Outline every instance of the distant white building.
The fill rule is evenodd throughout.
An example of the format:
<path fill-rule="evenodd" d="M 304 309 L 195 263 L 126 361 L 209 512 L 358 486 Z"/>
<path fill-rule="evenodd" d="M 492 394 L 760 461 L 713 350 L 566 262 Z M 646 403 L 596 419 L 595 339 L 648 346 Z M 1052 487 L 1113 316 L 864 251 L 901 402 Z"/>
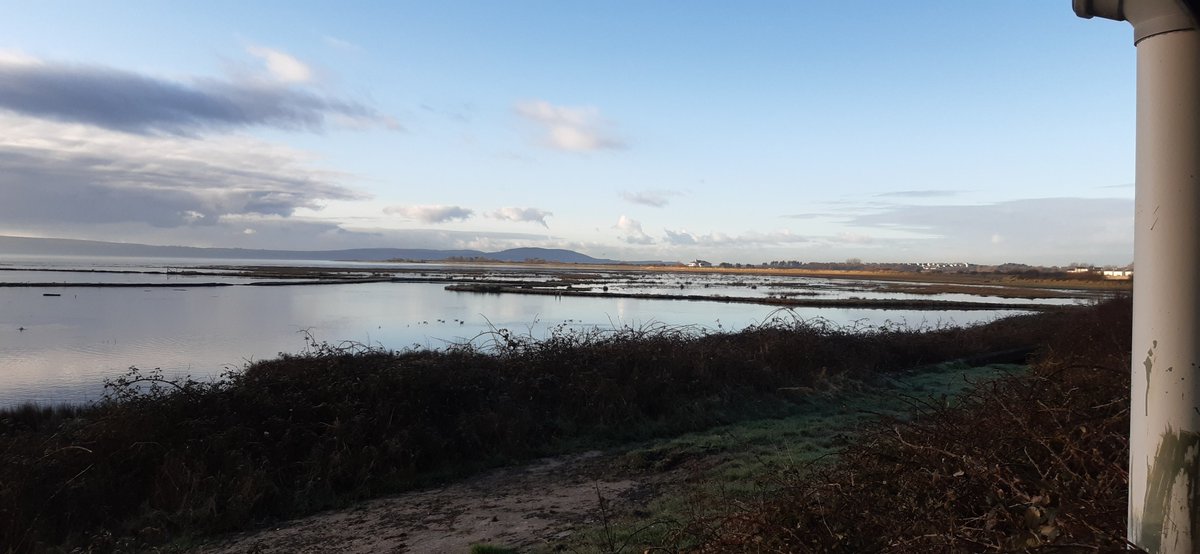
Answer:
<path fill-rule="evenodd" d="M 1119 280 L 1132 279 L 1133 274 L 1133 270 L 1103 270 L 1102 275 L 1107 279 L 1112 279 Z"/>
<path fill-rule="evenodd" d="M 965 268 L 969 267 L 969 264 L 962 262 L 926 262 L 918 264 L 923 270 L 947 269 L 952 268 Z"/>
<path fill-rule="evenodd" d="M 685 264 L 689 267 L 703 268 L 712 267 L 712 265 L 710 262 L 702 260 L 696 260 Z"/>

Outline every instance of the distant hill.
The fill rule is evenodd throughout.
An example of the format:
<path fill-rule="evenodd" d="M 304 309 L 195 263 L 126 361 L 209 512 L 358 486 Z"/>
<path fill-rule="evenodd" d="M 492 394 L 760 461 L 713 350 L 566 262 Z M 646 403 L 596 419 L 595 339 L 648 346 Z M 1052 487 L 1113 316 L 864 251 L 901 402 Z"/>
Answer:
<path fill-rule="evenodd" d="M 561 249 L 529 248 L 516 248 L 484 255 L 498 261 L 514 261 L 541 260 L 565 263 L 619 263 L 612 260 L 597 259 L 571 250 Z"/>
<path fill-rule="evenodd" d="M 481 260 L 512 262 L 532 260 L 561 263 L 606 264 L 624 262 L 595 258 L 571 250 L 536 248 L 518 248 L 489 253 L 475 250 L 450 250 L 379 248 L 305 251 L 228 248 L 208 248 L 177 246 L 166 246 L 81 240 L 0 236 L 0 255 L 40 256 L 45 255 L 155 257 L 229 259 L 355 261 L 409 260 L 416 261 Z"/>

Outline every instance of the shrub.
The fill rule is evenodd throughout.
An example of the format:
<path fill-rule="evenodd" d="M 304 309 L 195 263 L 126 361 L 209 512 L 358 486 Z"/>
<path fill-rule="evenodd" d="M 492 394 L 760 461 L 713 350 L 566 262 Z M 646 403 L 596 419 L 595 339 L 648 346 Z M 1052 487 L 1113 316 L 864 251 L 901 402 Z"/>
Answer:
<path fill-rule="evenodd" d="M 1043 547 L 1082 551 L 1124 551 L 1128 448 L 1129 370 L 1131 302 L 1122 299 L 1077 312 L 1048 339 L 1029 373 L 1000 380 L 976 389 L 959 406 L 925 405 L 920 416 L 910 422 L 884 421 L 841 455 L 837 464 L 812 468 L 777 477 L 787 483 L 782 492 L 747 509 L 718 518 L 694 521 L 676 534 L 676 540 L 702 541 L 703 551 L 882 552 L 1012 551 Z"/>

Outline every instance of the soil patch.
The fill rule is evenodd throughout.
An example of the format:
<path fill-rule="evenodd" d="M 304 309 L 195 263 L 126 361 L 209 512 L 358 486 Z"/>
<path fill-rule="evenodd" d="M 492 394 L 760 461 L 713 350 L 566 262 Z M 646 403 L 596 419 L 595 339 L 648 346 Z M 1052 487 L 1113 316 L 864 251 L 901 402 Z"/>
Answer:
<path fill-rule="evenodd" d="M 670 476 L 660 475 L 633 478 L 614 475 L 606 468 L 614 455 L 593 451 L 582 454 L 549 458 L 524 466 L 492 471 L 445 486 L 365 502 L 346 510 L 325 512 L 259 531 L 228 536 L 194 550 L 204 554 L 321 552 L 356 553 L 391 552 L 466 553 L 473 544 L 487 543 L 525 550 L 568 538 L 578 527 L 596 524 L 599 519 L 601 496 L 609 510 L 626 512 L 657 483 Z"/>

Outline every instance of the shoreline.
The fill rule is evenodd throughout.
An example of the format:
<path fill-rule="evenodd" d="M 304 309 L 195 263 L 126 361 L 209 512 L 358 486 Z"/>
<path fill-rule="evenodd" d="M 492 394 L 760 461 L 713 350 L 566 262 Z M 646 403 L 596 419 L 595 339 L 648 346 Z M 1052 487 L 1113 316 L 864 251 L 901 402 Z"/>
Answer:
<path fill-rule="evenodd" d="M 1005 310 L 1044 311 L 1065 305 L 1057 302 L 1037 302 L 1041 299 L 1072 299 L 1078 304 L 1124 294 L 1129 290 L 1130 281 L 1103 281 L 1028 279 L 1006 274 L 951 274 L 848 270 L 817 270 L 766 268 L 691 268 L 685 267 L 510 263 L 485 264 L 445 263 L 435 267 L 358 268 L 352 267 L 210 266 L 203 271 L 79 269 L 0 268 L 0 271 L 38 271 L 158 276 L 237 278 L 238 282 L 217 281 L 177 282 L 0 282 L 0 288 L 173 288 L 177 289 L 246 286 L 294 286 L 393 283 L 446 283 L 446 291 L 485 294 L 514 294 L 609 299 L 664 300 L 766 305 L 788 308 L 824 308 L 896 310 Z M 748 291 L 743 294 L 701 294 L 690 292 L 636 292 L 640 286 L 664 287 L 655 283 L 671 283 L 671 288 L 707 289 L 710 283 Z M 850 298 L 812 298 L 812 284 L 804 279 L 828 279 L 818 287 Z M 925 295 L 930 298 L 862 298 L 853 295 L 860 292 L 879 294 Z M 982 298 L 943 300 L 934 297 L 953 294 Z M 768 286 L 772 292 L 766 296 L 749 291 Z M 1024 301 L 999 301 L 995 299 L 1020 299 Z M 684 280 L 693 274 L 699 281 Z"/>

